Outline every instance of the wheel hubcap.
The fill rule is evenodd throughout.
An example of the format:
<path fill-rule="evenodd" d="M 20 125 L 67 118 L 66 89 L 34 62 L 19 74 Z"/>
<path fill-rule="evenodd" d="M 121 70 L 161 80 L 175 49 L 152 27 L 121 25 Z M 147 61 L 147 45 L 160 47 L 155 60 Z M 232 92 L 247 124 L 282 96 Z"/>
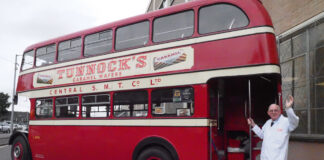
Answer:
<path fill-rule="evenodd" d="M 15 159 L 20 159 L 21 157 L 22 151 L 22 147 L 20 143 L 18 144 L 16 144 L 14 148 L 13 153 Z"/>

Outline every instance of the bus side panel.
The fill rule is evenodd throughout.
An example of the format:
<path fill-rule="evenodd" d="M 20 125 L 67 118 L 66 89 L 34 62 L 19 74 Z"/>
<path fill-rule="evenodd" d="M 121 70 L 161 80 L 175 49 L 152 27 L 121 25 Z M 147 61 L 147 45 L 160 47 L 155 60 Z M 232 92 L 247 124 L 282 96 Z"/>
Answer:
<path fill-rule="evenodd" d="M 41 159 L 53 160 L 62 159 L 76 159 L 80 160 L 85 159 L 109 159 L 132 160 L 132 154 L 137 144 L 144 139 L 153 136 L 162 138 L 168 141 L 176 150 L 180 159 L 196 159 L 203 160 L 208 158 L 208 127 L 119 127 L 75 126 L 30 126 L 30 141 L 33 157 L 34 160 Z"/>
<path fill-rule="evenodd" d="M 195 54 L 194 60 L 194 66 L 191 70 L 202 70 L 217 69 L 233 67 L 249 66 L 253 65 L 270 64 L 278 64 L 279 60 L 276 48 L 275 37 L 273 34 L 257 34 L 255 35 L 247 36 L 227 39 L 223 40 L 215 41 L 193 45 Z"/>
<path fill-rule="evenodd" d="M 169 74 L 175 73 L 196 71 L 203 70 L 213 70 L 231 67 L 238 67 L 254 65 L 267 64 L 278 64 L 279 62 L 278 55 L 276 49 L 275 36 L 272 34 L 257 34 L 253 35 L 245 36 L 236 35 L 239 37 L 201 43 L 189 45 L 194 49 L 194 66 L 190 69 L 184 70 L 180 70 L 168 71 Z M 20 76 L 19 79 L 17 88 L 17 92 L 21 92 L 33 89 L 37 89 L 33 87 L 33 77 L 34 73 L 31 73 Z M 134 75 L 125 77 L 109 79 L 110 80 L 132 78 L 143 76 L 144 75 Z M 150 73 L 145 76 L 156 76 L 161 75 L 161 73 Z M 68 85 L 72 85 L 71 84 L 61 84 L 56 86 L 56 87 Z M 102 81 L 104 80 L 93 80 L 88 82 L 95 82 Z M 82 83 L 74 83 L 74 85 L 80 84 Z M 45 88 L 50 88 L 48 87 L 42 87 Z"/>

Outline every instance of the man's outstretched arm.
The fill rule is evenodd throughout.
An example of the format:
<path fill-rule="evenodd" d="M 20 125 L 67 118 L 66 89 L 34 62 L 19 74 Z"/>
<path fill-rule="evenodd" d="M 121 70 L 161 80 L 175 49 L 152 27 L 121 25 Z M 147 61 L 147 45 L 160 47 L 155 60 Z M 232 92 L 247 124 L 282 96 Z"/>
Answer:
<path fill-rule="evenodd" d="M 288 117 L 289 123 L 289 130 L 290 132 L 294 130 L 298 127 L 299 121 L 299 117 L 295 115 L 297 114 L 294 113 L 294 111 L 291 106 L 292 106 L 293 102 L 294 102 L 294 98 L 290 95 L 286 101 L 286 107 L 285 109 Z"/>
<path fill-rule="evenodd" d="M 247 120 L 248 124 L 252 127 L 253 132 L 259 137 L 262 139 L 263 139 L 264 134 L 262 133 L 264 133 L 262 129 L 257 125 L 255 124 L 252 118 L 248 118 Z"/>

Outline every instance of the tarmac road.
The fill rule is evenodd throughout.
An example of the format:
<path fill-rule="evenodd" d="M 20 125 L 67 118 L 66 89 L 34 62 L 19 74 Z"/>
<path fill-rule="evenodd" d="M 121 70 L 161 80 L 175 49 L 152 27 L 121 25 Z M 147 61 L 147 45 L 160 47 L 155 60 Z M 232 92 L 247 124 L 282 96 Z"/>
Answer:
<path fill-rule="evenodd" d="M 8 145 L 1 145 L 0 148 L 0 160 L 11 160 L 10 155 L 10 146 Z"/>
<path fill-rule="evenodd" d="M 0 132 L 0 146 L 4 145 L 8 145 L 8 141 L 9 141 L 10 134 L 1 134 Z"/>
<path fill-rule="evenodd" d="M 10 146 L 8 144 L 9 139 L 10 135 L 11 134 L 4 134 L 0 133 L 0 160 L 11 160 L 10 155 Z"/>

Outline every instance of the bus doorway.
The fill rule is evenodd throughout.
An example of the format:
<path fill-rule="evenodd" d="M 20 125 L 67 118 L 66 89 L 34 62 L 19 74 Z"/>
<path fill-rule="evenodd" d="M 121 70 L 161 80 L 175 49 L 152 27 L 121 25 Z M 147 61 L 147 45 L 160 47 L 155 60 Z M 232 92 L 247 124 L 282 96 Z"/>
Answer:
<path fill-rule="evenodd" d="M 215 78 L 208 81 L 209 90 L 210 112 L 211 118 L 217 120 L 217 125 L 211 130 L 211 138 L 213 145 L 214 151 L 210 152 L 215 154 L 212 159 L 243 160 L 256 160 L 260 158 L 261 145 L 262 141 L 253 133 L 247 123 L 246 119 L 250 117 L 254 119 L 255 123 L 261 127 L 269 118 L 267 114 L 268 106 L 273 103 L 280 104 L 279 100 L 281 90 L 280 87 L 280 75 L 257 75 L 259 76 L 241 77 Z"/>

